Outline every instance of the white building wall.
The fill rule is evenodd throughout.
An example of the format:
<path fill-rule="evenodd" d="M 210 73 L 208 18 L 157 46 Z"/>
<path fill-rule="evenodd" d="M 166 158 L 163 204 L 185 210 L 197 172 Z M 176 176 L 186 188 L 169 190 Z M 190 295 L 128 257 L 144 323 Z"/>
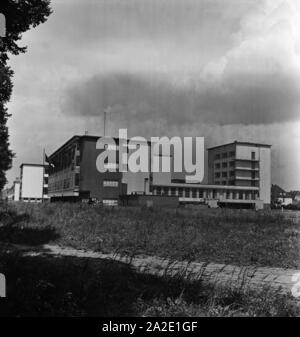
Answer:
<path fill-rule="evenodd" d="M 19 182 L 15 182 L 14 187 L 14 199 L 15 201 L 19 201 L 20 199 L 20 184 Z"/>
<path fill-rule="evenodd" d="M 259 170 L 260 174 L 260 185 L 259 183 L 260 191 L 260 199 L 264 201 L 265 204 L 270 204 L 271 202 L 271 149 L 269 148 L 261 147 L 260 150 L 260 166 Z"/>
<path fill-rule="evenodd" d="M 236 158 L 238 159 L 247 160 L 251 160 L 251 153 L 254 152 L 255 152 L 255 159 L 258 160 L 259 158 L 260 150 L 261 149 L 255 146 L 245 145 L 247 146 L 238 144 L 236 148 Z"/>
<path fill-rule="evenodd" d="M 22 179 L 21 198 L 23 198 L 42 199 L 43 195 L 43 188 L 44 172 L 44 168 L 41 166 L 30 166 L 24 165 L 22 169 Z"/>
<path fill-rule="evenodd" d="M 263 201 L 265 205 L 271 203 L 271 195 L 270 197 L 271 191 L 271 150 L 269 147 L 261 146 L 237 145 L 236 151 L 236 155 L 237 159 L 251 160 L 252 159 L 251 155 L 253 151 L 255 154 L 255 160 L 259 160 L 259 184 L 260 192 L 259 199 Z M 240 177 L 240 171 L 239 174 Z"/>

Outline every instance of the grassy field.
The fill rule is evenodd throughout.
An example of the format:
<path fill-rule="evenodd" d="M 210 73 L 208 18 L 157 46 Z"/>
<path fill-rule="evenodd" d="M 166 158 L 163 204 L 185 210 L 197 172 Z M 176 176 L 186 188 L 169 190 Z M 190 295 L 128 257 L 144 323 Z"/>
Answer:
<path fill-rule="evenodd" d="M 18 214 L 17 223 L 11 230 L 1 234 L 3 240 L 7 239 L 16 243 L 38 244 L 44 241 L 77 248 L 84 248 L 104 252 L 117 252 L 129 254 L 140 254 L 155 255 L 182 260 L 193 260 L 244 265 L 268 266 L 300 269 L 300 219 L 292 216 L 288 220 L 281 212 L 262 212 L 222 209 L 204 209 L 200 210 L 190 209 L 168 210 L 120 208 L 103 208 L 77 204 L 19 204 L 10 210 Z M 35 235 L 30 234 L 34 229 Z"/>
<path fill-rule="evenodd" d="M 300 268 L 299 247 L 299 221 L 292 216 L 287 219 L 281 212 L 276 213 L 228 210 L 205 210 L 185 209 L 173 210 L 114 208 L 101 208 L 87 205 L 73 204 L 21 204 L 1 205 L 0 210 L 0 272 L 6 274 L 8 299 L 0 302 L 0 315 L 27 316 L 163 316 L 295 316 L 300 314 L 299 307 L 295 307 L 288 297 L 273 293 L 265 289 L 258 293 L 237 292 L 206 287 L 186 283 L 179 279 L 172 280 L 136 274 L 126 265 L 114 261 L 98 262 L 82 258 L 74 258 L 26 257 L 17 252 L 8 254 L 4 249 L 9 243 L 37 246 L 47 243 L 52 243 L 79 248 L 86 248 L 106 252 L 120 252 L 128 254 L 142 254 L 163 256 L 171 258 L 215 262 L 222 262 L 240 265 L 252 265 Z"/>

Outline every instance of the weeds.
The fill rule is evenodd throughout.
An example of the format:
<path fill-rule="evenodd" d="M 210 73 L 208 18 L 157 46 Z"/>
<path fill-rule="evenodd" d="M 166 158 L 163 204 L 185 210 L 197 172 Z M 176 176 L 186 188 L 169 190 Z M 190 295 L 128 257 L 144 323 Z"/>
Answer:
<path fill-rule="evenodd" d="M 17 204 L 0 206 L 0 241 L 6 244 L 11 243 L 38 245 L 49 242 L 80 248 L 96 249 L 111 253 L 118 252 L 132 257 L 137 254 L 155 255 L 171 259 L 180 259 L 227 263 L 242 265 L 258 265 L 299 268 L 299 224 L 292 220 L 288 220 L 280 213 L 220 210 L 170 210 L 91 207 L 87 205 L 75 204 Z M 215 286 L 210 287 L 185 281 L 181 278 L 170 279 L 166 277 L 158 278 L 147 275 L 139 275 L 133 272 L 128 265 L 113 261 L 94 261 L 82 258 L 25 257 L 19 253 L 11 254 L 3 250 L 0 254 L 0 271 L 7 276 L 7 300 L 0 302 L 0 316 L 296 316 L 300 314 L 299 307 L 295 306 L 289 297 L 264 289 L 260 292 L 224 290 Z"/>

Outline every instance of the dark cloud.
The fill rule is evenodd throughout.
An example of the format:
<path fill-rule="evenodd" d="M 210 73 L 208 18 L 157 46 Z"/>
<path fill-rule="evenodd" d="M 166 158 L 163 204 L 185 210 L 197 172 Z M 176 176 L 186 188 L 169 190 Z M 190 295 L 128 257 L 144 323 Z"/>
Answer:
<path fill-rule="evenodd" d="M 223 0 L 170 0 L 98 0 L 78 1 L 77 0 L 57 2 L 57 10 L 52 18 L 55 22 L 52 32 L 56 34 L 56 39 L 61 39 L 70 42 L 76 40 L 77 45 L 97 42 L 102 43 L 123 39 L 136 39 L 141 38 L 154 40 L 159 39 L 178 40 L 184 42 L 196 36 L 199 40 L 208 38 L 217 40 L 228 39 L 228 35 L 237 30 L 242 16 L 257 7 L 257 2 L 253 0 L 226 0 L 226 7 Z"/>
<path fill-rule="evenodd" d="M 85 116 L 97 116 L 108 106 L 112 107 L 113 113 L 123 115 L 124 118 L 139 121 L 161 119 L 170 124 L 180 125 L 198 122 L 224 124 L 268 124 L 278 122 L 295 120 L 299 119 L 300 88 L 298 82 L 291 76 L 280 74 L 265 75 L 261 74 L 245 74 L 225 75 L 221 81 L 208 84 L 200 79 L 195 87 L 192 82 L 183 86 L 177 86 L 162 78 L 157 75 L 136 75 L 123 73 L 95 76 L 83 83 L 78 83 L 67 89 L 64 110 L 70 114 Z"/>

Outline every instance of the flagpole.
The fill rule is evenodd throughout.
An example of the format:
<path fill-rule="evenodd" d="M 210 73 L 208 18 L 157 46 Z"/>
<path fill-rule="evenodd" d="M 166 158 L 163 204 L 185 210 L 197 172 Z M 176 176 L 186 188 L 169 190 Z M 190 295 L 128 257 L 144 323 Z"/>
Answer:
<path fill-rule="evenodd" d="M 43 177 L 42 192 L 42 203 L 44 200 L 44 187 L 45 171 L 45 148 L 43 148 L 43 162 L 42 160 L 43 166 Z"/>

